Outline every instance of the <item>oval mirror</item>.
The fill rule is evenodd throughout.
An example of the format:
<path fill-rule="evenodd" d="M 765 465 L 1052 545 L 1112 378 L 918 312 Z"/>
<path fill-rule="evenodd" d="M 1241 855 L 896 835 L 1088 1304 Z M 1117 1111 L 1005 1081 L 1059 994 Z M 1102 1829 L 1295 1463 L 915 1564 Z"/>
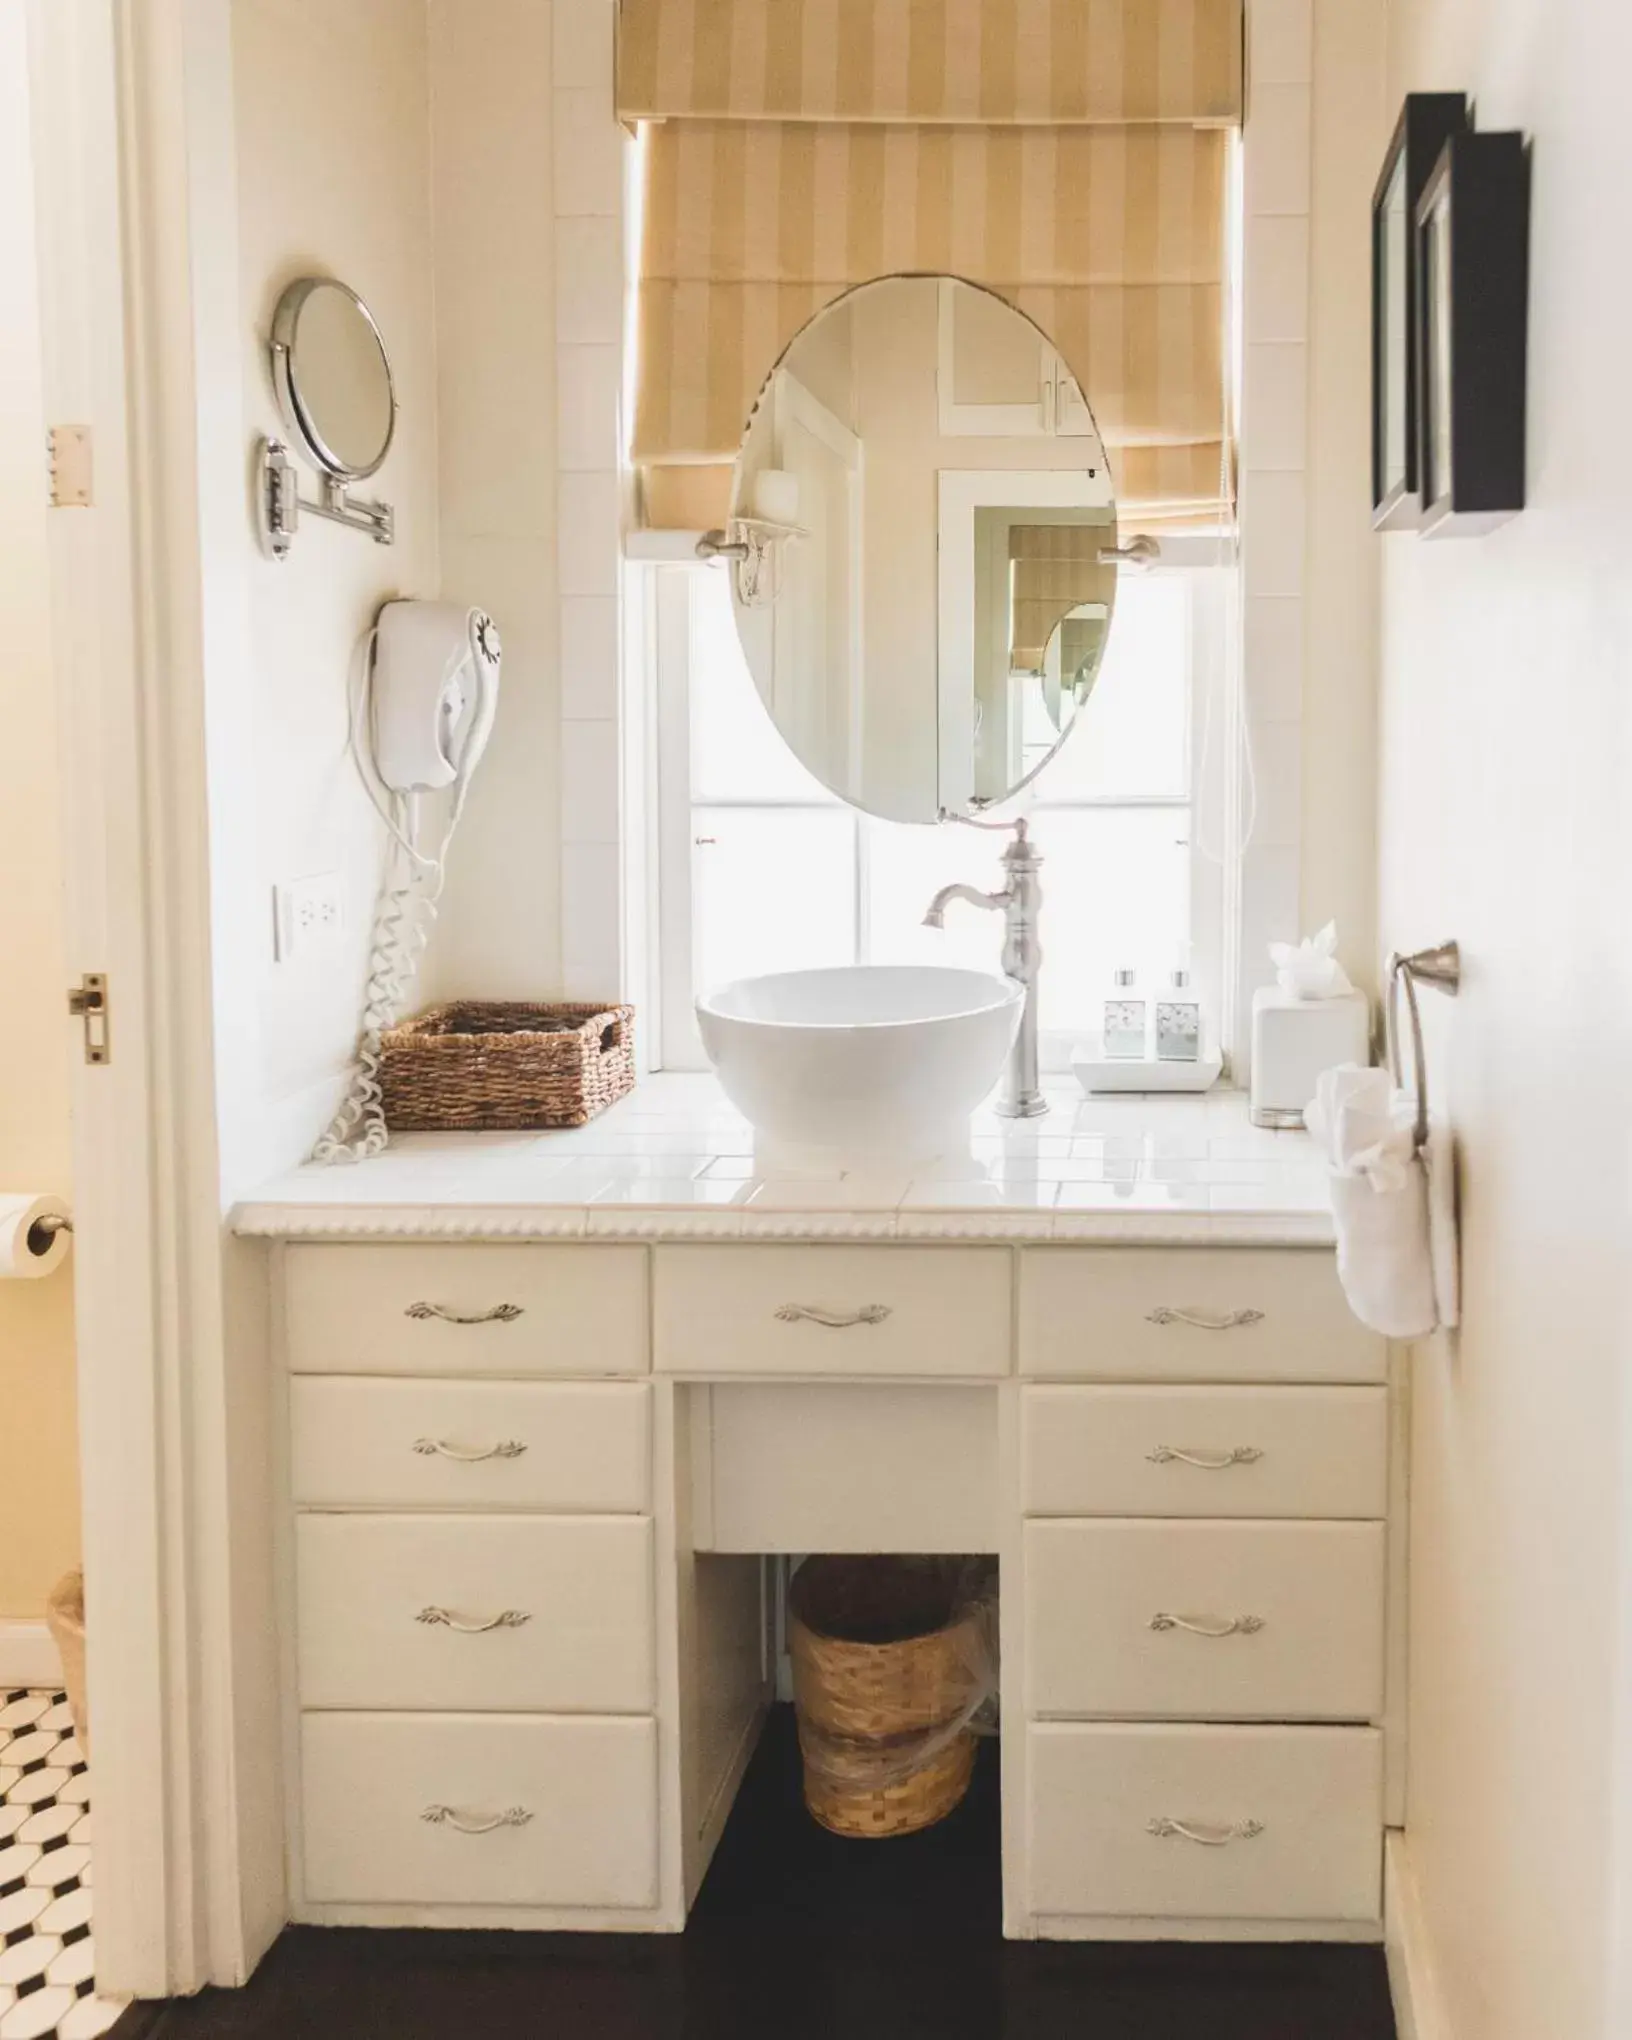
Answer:
<path fill-rule="evenodd" d="M 921 823 L 998 803 L 1024 786 L 1064 739 L 1095 684 L 1112 618 L 1117 570 L 1099 555 L 1116 541 L 1114 498 L 1102 444 L 1076 381 L 1039 327 L 998 296 L 953 278 L 896 277 L 858 287 L 819 313 L 795 338 L 759 395 L 736 467 L 729 540 L 736 625 L 754 681 L 780 732 L 806 766 L 852 805 L 887 819 Z"/>
<path fill-rule="evenodd" d="M 288 424 L 323 471 L 343 483 L 364 479 L 377 471 L 390 449 L 397 411 L 390 364 L 377 323 L 359 295 L 337 279 L 308 277 L 288 285 L 275 308 L 272 329 L 273 371 L 280 405 Z"/>

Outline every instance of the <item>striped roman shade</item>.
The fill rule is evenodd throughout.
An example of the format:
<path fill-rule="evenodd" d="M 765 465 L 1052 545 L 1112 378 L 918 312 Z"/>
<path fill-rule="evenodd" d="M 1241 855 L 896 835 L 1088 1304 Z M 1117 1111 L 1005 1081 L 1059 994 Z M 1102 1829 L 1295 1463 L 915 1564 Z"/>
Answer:
<path fill-rule="evenodd" d="M 1073 609 L 1089 604 L 1109 605 L 1115 597 L 1116 567 L 1100 564 L 1099 554 L 1107 539 L 1103 525 L 1014 525 L 1009 532 L 1011 673 L 1028 674 L 1042 670 L 1050 639 Z M 1063 650 L 1062 671 L 1074 674 L 1082 654 Z M 1104 624 L 1085 626 L 1085 634 L 1103 636 Z"/>
<path fill-rule="evenodd" d="M 734 458 L 758 392 L 788 344 L 816 312 L 854 286 L 893 274 L 952 274 L 991 288 L 1030 316 L 1055 345 L 1086 395 L 1111 458 L 1124 525 L 1219 514 L 1224 457 L 1227 122 L 1239 116 L 1241 0 L 742 0 L 622 0 L 619 86 L 625 111 L 666 116 L 647 130 L 634 456 L 644 469 L 647 522 L 688 526 L 724 522 Z M 1034 51 L 1054 53 L 1035 80 Z"/>
<path fill-rule="evenodd" d="M 1235 125 L 1242 115 L 1242 0 L 622 0 L 618 68 L 618 108 L 625 119 L 694 118 L 1013 126 L 1152 123 Z"/>

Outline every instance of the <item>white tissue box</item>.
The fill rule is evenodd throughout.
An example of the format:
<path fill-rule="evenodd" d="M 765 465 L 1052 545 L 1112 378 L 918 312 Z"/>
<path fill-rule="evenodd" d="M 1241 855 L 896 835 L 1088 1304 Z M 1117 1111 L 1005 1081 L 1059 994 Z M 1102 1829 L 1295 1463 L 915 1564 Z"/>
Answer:
<path fill-rule="evenodd" d="M 1365 994 L 1355 990 L 1330 999 L 1305 1000 L 1275 986 L 1256 990 L 1252 1003 L 1251 1123 L 1265 1127 L 1298 1127 L 1304 1124 L 1304 1109 L 1314 1097 L 1318 1078 L 1324 1071 L 1348 1063 L 1370 1064 L 1370 1008 Z"/>

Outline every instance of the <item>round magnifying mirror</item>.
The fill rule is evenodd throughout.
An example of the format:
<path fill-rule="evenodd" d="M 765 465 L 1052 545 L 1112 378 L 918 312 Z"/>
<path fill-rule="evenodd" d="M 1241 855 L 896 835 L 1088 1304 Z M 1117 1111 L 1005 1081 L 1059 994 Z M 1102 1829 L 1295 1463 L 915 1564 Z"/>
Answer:
<path fill-rule="evenodd" d="M 1102 443 L 1077 383 L 1046 333 L 1002 298 L 954 278 L 891 278 L 855 289 L 817 315 L 794 339 L 759 395 L 736 467 L 729 538 L 743 555 L 730 561 L 737 629 L 758 690 L 784 738 L 815 776 L 856 807 L 888 819 L 919 823 L 996 804 L 1021 789 L 1065 739 L 1095 684 L 1115 608 L 1116 570 L 1100 553 L 1116 543 L 1115 501 Z"/>
<path fill-rule="evenodd" d="M 396 408 L 390 362 L 377 324 L 360 295 L 336 279 L 307 277 L 288 285 L 274 311 L 271 342 L 274 379 L 283 416 L 324 472 L 344 483 L 374 475 L 388 454 L 394 431 Z"/>

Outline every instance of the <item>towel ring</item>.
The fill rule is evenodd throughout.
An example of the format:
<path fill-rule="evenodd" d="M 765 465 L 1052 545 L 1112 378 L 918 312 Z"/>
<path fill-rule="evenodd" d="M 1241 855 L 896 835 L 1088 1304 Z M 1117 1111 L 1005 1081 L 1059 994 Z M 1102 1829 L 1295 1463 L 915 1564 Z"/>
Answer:
<path fill-rule="evenodd" d="M 1403 1088 L 1404 1079 L 1398 1020 L 1398 992 L 1403 981 L 1410 1022 L 1416 1116 L 1414 1139 L 1418 1151 L 1425 1145 L 1429 1134 L 1429 1111 L 1425 1047 L 1416 987 L 1422 981 L 1454 997 L 1461 987 L 1460 944 L 1452 941 L 1409 954 L 1395 953 L 1389 958 L 1386 1021 L 1388 1062 L 1395 1084 Z"/>

